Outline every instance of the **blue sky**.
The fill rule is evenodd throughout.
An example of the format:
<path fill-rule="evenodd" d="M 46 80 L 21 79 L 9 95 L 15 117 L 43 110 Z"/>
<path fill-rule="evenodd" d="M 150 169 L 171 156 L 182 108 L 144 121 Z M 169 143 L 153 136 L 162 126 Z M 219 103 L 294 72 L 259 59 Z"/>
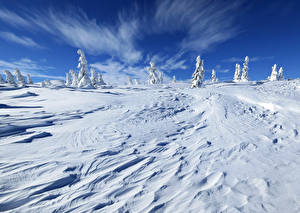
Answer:
<path fill-rule="evenodd" d="M 145 68 L 150 61 L 154 61 L 160 71 L 164 72 L 166 78 L 176 75 L 178 80 L 189 80 L 194 70 L 196 56 L 200 55 L 204 62 L 206 73 L 206 79 L 210 77 L 211 69 L 216 69 L 219 80 L 232 80 L 234 71 L 235 63 L 241 63 L 246 55 L 250 56 L 249 77 L 253 80 L 265 79 L 270 74 L 273 63 L 283 66 L 286 78 L 293 78 L 300 77 L 300 62 L 299 58 L 300 48 L 300 1 L 290 0 L 267 1 L 257 0 L 248 1 L 242 0 L 219 1 L 207 0 L 159 0 L 155 1 L 109 0 L 96 1 L 66 0 L 54 0 L 50 1 L 36 0 L 0 0 L 0 70 L 18 68 L 24 73 L 30 73 L 34 80 L 51 79 L 64 79 L 65 73 L 72 69 L 76 69 L 78 56 L 76 51 L 79 47 L 85 51 L 89 65 L 97 69 L 104 74 L 104 80 L 111 83 L 126 82 L 128 76 L 142 80 L 146 80 L 147 74 Z"/>

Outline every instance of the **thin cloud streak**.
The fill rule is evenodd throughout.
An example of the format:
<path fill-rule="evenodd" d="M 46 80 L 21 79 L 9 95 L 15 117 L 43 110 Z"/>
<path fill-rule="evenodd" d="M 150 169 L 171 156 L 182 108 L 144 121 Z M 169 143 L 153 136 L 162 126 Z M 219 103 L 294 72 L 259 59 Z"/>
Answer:
<path fill-rule="evenodd" d="M 15 43 L 20 44 L 27 47 L 42 48 L 42 46 L 41 46 L 34 41 L 30 38 L 23 36 L 18 36 L 10 32 L 0 32 L 0 37 L 5 40 L 10 42 L 14 42 Z"/>

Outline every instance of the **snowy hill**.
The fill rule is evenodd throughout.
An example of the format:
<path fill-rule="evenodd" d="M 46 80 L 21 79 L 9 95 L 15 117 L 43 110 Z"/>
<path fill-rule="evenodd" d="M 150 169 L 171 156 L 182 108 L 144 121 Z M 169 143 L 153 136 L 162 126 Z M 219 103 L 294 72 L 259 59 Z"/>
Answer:
<path fill-rule="evenodd" d="M 95 210 L 105 212 L 300 212 L 300 206 L 300 80 L 288 81 L 233 83 L 221 83 L 208 85 L 204 88 L 190 89 L 188 84 L 180 83 L 166 85 L 121 87 L 106 89 L 87 90 L 57 89 L 30 87 L 19 89 L 0 87 L 0 211 L 21 212 L 90 212 Z"/>

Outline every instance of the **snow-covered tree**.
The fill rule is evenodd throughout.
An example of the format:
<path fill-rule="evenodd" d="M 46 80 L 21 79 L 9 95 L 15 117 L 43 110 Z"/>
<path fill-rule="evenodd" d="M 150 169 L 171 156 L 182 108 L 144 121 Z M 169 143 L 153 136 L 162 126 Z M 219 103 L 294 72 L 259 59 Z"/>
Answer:
<path fill-rule="evenodd" d="M 176 76 L 174 74 L 172 81 L 172 83 L 176 83 Z"/>
<path fill-rule="evenodd" d="M 162 84 L 163 84 L 163 73 L 159 71 L 158 70 L 158 75 L 159 83 Z"/>
<path fill-rule="evenodd" d="M 243 68 L 241 77 L 241 81 L 245 81 L 243 82 L 249 81 L 248 73 L 248 69 L 249 57 L 247 56 L 246 55 L 245 60 L 243 66 Z"/>
<path fill-rule="evenodd" d="M 26 84 L 25 78 L 21 73 L 18 68 L 15 68 L 15 73 L 17 81 L 17 84 L 22 87 L 24 87 Z"/>
<path fill-rule="evenodd" d="M 94 68 L 90 68 L 91 75 L 91 79 L 90 77 L 92 85 L 95 86 L 96 86 L 97 82 L 97 74 L 95 69 Z"/>
<path fill-rule="evenodd" d="M 46 87 L 50 87 L 52 85 L 50 81 L 47 79 L 46 79 L 42 82 L 41 86 L 45 88 Z"/>
<path fill-rule="evenodd" d="M 78 61 L 79 61 L 77 68 L 79 68 L 78 81 L 79 79 L 78 87 L 81 88 L 94 88 L 90 79 L 88 75 L 88 68 L 87 61 L 85 57 L 85 55 L 83 51 L 79 49 L 77 52 L 80 56 Z"/>
<path fill-rule="evenodd" d="M 216 72 L 213 68 L 212 71 L 211 82 L 214 83 L 218 82 L 218 79 L 216 77 Z"/>
<path fill-rule="evenodd" d="M 279 81 L 284 80 L 283 70 L 283 66 L 282 68 L 281 66 L 278 72 L 278 80 L 281 80 Z"/>
<path fill-rule="evenodd" d="M 148 83 L 152 85 L 153 84 L 157 84 L 161 82 L 161 81 L 160 77 L 163 78 L 161 77 L 163 76 L 159 76 L 159 73 L 156 67 L 155 66 L 154 62 L 150 62 L 150 67 L 147 67 L 148 72 L 149 70 Z"/>
<path fill-rule="evenodd" d="M 203 82 L 205 70 L 204 71 L 203 59 L 202 61 L 199 55 L 196 59 L 196 63 L 195 67 L 196 66 L 195 70 L 193 74 L 192 84 L 191 88 L 196 88 L 201 87 L 201 86 Z"/>
<path fill-rule="evenodd" d="M 33 84 L 33 82 L 31 78 L 30 74 L 27 74 L 27 80 L 28 84 Z"/>
<path fill-rule="evenodd" d="M 135 85 L 139 85 L 140 84 L 138 80 L 139 79 L 134 79 Z"/>
<path fill-rule="evenodd" d="M 132 80 L 130 76 L 128 76 L 128 85 L 133 85 L 133 84 Z"/>
<path fill-rule="evenodd" d="M 96 80 L 98 86 L 99 85 L 106 85 L 106 84 L 103 79 L 102 75 L 99 73 L 97 73 L 97 82 Z"/>
<path fill-rule="evenodd" d="M 72 80 L 71 87 L 76 88 L 78 87 L 78 78 L 77 73 L 73 70 L 72 69 L 69 71 L 72 77 Z"/>
<path fill-rule="evenodd" d="M 272 71 L 270 77 L 269 75 L 268 80 L 273 81 L 277 81 L 278 79 L 277 66 L 275 63 L 272 67 Z"/>
<path fill-rule="evenodd" d="M 6 80 L 8 84 L 16 86 L 15 79 L 14 81 L 14 76 L 12 75 L 10 71 L 6 70 L 4 70 L 4 73 L 6 77 Z"/>
<path fill-rule="evenodd" d="M 72 83 L 69 73 L 66 73 L 66 77 L 65 84 L 66 87 L 70 87 Z"/>
<path fill-rule="evenodd" d="M 8 83 L 3 79 L 3 78 L 1 74 L 0 75 L 0 84 Z"/>
<path fill-rule="evenodd" d="M 234 82 L 237 82 L 241 80 L 241 71 L 240 64 L 236 64 L 234 77 L 233 81 L 234 79 Z"/>

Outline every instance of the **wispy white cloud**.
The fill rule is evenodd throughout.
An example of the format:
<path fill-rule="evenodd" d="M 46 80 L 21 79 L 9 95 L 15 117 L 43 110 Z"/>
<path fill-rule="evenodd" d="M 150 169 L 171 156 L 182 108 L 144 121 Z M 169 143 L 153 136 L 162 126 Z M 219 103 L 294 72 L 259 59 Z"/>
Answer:
<path fill-rule="evenodd" d="M 184 49 L 202 51 L 214 45 L 225 41 L 237 35 L 239 31 L 235 24 L 236 15 L 240 7 L 244 1 L 242 0 L 238 1 L 234 0 L 229 3 L 219 1 L 207 0 L 157 0 L 157 6 L 152 27 L 153 30 L 158 33 L 167 32 L 171 33 L 184 32 L 185 36 L 181 42 L 181 47 Z"/>
<path fill-rule="evenodd" d="M 10 42 L 14 42 L 15 43 L 20 44 L 27 47 L 42 48 L 42 47 L 30 38 L 23 36 L 18 36 L 10 32 L 0 32 L 0 37 L 5 40 Z"/>
<path fill-rule="evenodd" d="M 0 70 L 9 70 L 11 71 L 16 68 L 20 69 L 21 72 L 25 74 L 29 74 L 33 77 L 38 77 L 54 79 L 59 79 L 63 80 L 65 78 L 62 76 L 56 76 L 49 74 L 49 70 L 50 71 L 56 68 L 49 66 L 41 65 L 37 62 L 33 60 L 26 58 L 22 58 L 22 59 L 11 61 L 0 60 Z"/>
<path fill-rule="evenodd" d="M 254 62 L 261 61 L 270 60 L 274 59 L 274 56 L 266 56 L 264 57 L 256 56 L 254 57 L 249 57 L 250 61 L 250 62 Z M 230 58 L 229 58 L 222 60 L 223 62 L 236 63 L 243 63 L 244 59 L 245 58 L 239 57 L 232 57 Z"/>

